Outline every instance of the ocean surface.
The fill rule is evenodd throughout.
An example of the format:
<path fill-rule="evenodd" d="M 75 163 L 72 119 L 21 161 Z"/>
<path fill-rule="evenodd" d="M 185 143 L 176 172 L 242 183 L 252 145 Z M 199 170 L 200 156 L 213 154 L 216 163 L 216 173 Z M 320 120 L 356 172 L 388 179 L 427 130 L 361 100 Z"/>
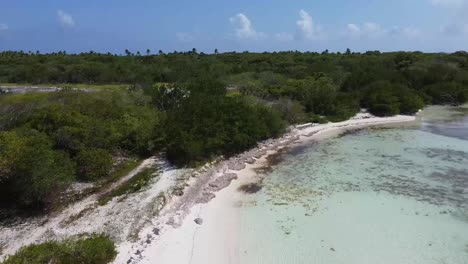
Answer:
<path fill-rule="evenodd" d="M 240 245 L 240 264 L 295 264 L 299 263 L 350 264 L 468 264 L 468 108 L 431 107 L 424 111 L 421 122 L 413 126 L 388 129 L 367 129 L 349 133 L 336 138 L 291 149 L 281 156 L 281 161 L 266 172 L 261 183 L 262 189 L 254 194 L 246 194 L 246 204 L 241 208 Z"/>

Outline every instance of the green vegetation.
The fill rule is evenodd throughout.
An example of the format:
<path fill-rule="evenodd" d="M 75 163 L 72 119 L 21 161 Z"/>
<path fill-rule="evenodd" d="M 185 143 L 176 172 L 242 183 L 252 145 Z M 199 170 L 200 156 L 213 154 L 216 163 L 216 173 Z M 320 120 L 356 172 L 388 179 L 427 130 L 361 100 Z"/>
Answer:
<path fill-rule="evenodd" d="M 111 182 L 115 181 L 125 176 L 138 166 L 141 163 L 142 159 L 137 159 L 130 158 L 130 159 L 125 161 L 121 163 L 117 166 L 116 165 L 108 178 L 108 181 Z"/>
<path fill-rule="evenodd" d="M 130 88 L 131 85 L 125 84 L 91 84 L 77 83 L 73 84 L 61 83 L 39 83 L 35 84 L 31 83 L 0 83 L 0 86 L 7 87 L 29 87 L 33 86 L 34 87 L 45 88 L 52 87 L 69 88 L 86 89 L 84 88 L 99 89 L 126 89 Z"/>
<path fill-rule="evenodd" d="M 165 128 L 172 133 L 166 138 L 168 158 L 178 164 L 185 164 L 202 160 L 206 160 L 223 154 L 232 155 L 255 145 L 257 141 L 277 136 L 282 132 L 284 124 L 279 115 L 274 109 L 240 96 L 226 96 L 226 92 L 222 85 L 205 80 L 193 82 L 186 90 L 190 92 L 190 96 L 180 99 L 179 106 L 167 113 Z"/>
<path fill-rule="evenodd" d="M 177 52 L 144 56 L 126 51 L 126 56 L 91 52 L 74 55 L 68 55 L 64 52 L 41 54 L 7 51 L 0 53 L 0 83 L 28 83 L 37 85 L 64 84 L 76 87 L 128 87 L 130 83 L 148 87 L 155 83 L 163 84 L 188 83 L 199 77 L 208 77 L 234 89 L 229 91 L 229 95 L 251 95 L 264 100 L 273 101 L 287 98 L 302 105 L 303 111 L 307 116 L 316 115 L 325 116 L 330 120 L 343 120 L 352 115 L 360 105 L 369 107 L 372 112 L 381 115 L 389 115 L 397 113 L 411 113 L 422 104 L 458 104 L 467 100 L 468 64 L 468 55 L 465 51 L 448 54 L 426 54 L 419 52 L 404 52 L 382 53 L 375 51 L 360 53 L 347 52 L 342 54 L 308 52 L 248 53 L 235 53 L 211 54 L 197 53 L 195 49 L 188 52 Z M 400 89 L 406 93 L 396 95 Z M 392 98 L 385 98 L 390 93 Z"/>
<path fill-rule="evenodd" d="M 106 180 L 114 163 L 112 157 L 140 155 L 148 155 L 154 151 L 153 141 L 157 139 L 157 131 L 160 115 L 155 109 L 149 106 L 149 98 L 137 93 L 128 93 L 124 91 L 114 91 L 90 93 L 68 91 L 64 92 L 41 94 L 7 95 L 0 97 L 0 204 L 4 207 L 10 205 L 18 205 L 22 207 L 36 207 L 47 208 L 58 200 L 57 192 L 61 192 L 73 181 L 91 181 Z"/>
<path fill-rule="evenodd" d="M 182 166 L 192 166 L 223 155 L 233 155 L 254 146 L 258 141 L 280 135 L 288 124 L 347 120 L 363 107 L 378 115 L 413 114 L 427 104 L 460 104 L 468 101 L 468 54 L 464 52 L 449 54 L 426 54 L 419 52 L 403 52 L 385 53 L 375 52 L 338 54 L 305 52 L 203 54 L 193 51 L 143 56 L 126 51 L 126 56 L 90 52 L 70 55 L 61 52 L 49 54 L 36 54 L 20 52 L 0 52 L 0 83 L 63 84 L 68 87 L 103 87 L 116 89 L 97 89 L 91 92 L 80 92 L 67 89 L 60 92 L 16 95 L 0 93 L 0 209 L 9 206 L 47 208 L 57 200 L 60 192 L 76 181 L 109 181 L 119 165 L 116 161 L 123 157 L 145 157 L 156 152 L 165 153 L 172 163 Z"/>
<path fill-rule="evenodd" d="M 91 264 L 100 264 L 109 263 L 115 258 L 117 254 L 114 243 L 110 240 L 109 236 L 93 234 L 88 237 L 77 237 L 58 242 L 54 241 L 47 242 L 40 244 L 27 246 L 20 249 L 13 255 L 6 258 L 1 264 L 22 264 L 26 263 L 31 264 L 43 264 L 47 263 L 62 264 L 80 264 L 84 263 Z"/>
<path fill-rule="evenodd" d="M 104 205 L 115 197 L 118 197 L 130 194 L 130 193 L 134 193 L 139 191 L 145 186 L 155 177 L 156 171 L 154 168 L 145 168 L 134 176 L 129 180 L 118 187 L 114 190 L 109 193 L 104 195 L 105 196 L 100 197 L 99 202 L 100 205 Z"/>

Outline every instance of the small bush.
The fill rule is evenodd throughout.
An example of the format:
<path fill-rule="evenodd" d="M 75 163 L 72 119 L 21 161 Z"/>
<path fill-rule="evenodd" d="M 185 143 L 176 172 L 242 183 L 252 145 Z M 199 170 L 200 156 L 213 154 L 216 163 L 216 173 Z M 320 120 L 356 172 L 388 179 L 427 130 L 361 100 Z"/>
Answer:
<path fill-rule="evenodd" d="M 101 264 L 111 262 L 115 257 L 117 253 L 113 242 L 108 236 L 100 234 L 94 234 L 86 238 L 78 237 L 69 239 L 59 242 L 55 241 L 51 241 L 40 244 L 26 246 L 17 251 L 14 255 L 7 257 L 1 264 L 21 264 L 25 263 L 30 264 L 45 264 L 49 263 L 60 264 L 81 264 L 85 263 L 90 264 Z"/>
<path fill-rule="evenodd" d="M 290 124 L 294 124 L 305 123 L 307 119 L 307 116 L 304 110 L 304 106 L 302 106 L 299 102 L 284 98 L 279 99 L 276 103 L 275 101 L 274 107 L 280 114 L 282 118 L 288 122 Z"/>
<path fill-rule="evenodd" d="M 371 113 L 377 116 L 393 116 L 399 114 L 400 112 L 398 105 L 394 104 L 374 104 L 369 110 Z"/>
<path fill-rule="evenodd" d="M 0 203 L 8 206 L 15 204 L 26 207 L 39 207 L 49 205 L 54 200 L 56 193 L 62 191 L 73 179 L 74 164 L 70 160 L 67 154 L 61 151 L 56 151 L 52 149 L 52 143 L 46 135 L 35 130 L 20 131 L 0 132 Z"/>
<path fill-rule="evenodd" d="M 101 179 L 109 175 L 109 173 L 112 168 L 112 157 L 108 151 L 101 149 L 83 149 L 78 155 L 76 159 L 77 164 L 78 174 L 81 179 L 86 180 L 92 181 Z"/>
<path fill-rule="evenodd" d="M 315 123 L 324 124 L 328 123 L 328 120 L 324 117 L 314 114 L 309 114 L 309 118 L 310 122 Z"/>
<path fill-rule="evenodd" d="M 155 168 L 146 168 L 141 171 L 134 176 L 129 180 L 111 192 L 104 196 L 100 197 L 99 202 L 100 205 L 105 205 L 109 201 L 116 197 L 140 191 L 143 187 L 147 186 L 150 182 L 155 176 Z"/>
<path fill-rule="evenodd" d="M 413 114 L 415 113 L 424 107 L 424 101 L 419 96 L 412 94 L 408 94 L 400 97 L 400 102 L 401 102 L 400 106 L 400 110 L 401 114 Z"/>

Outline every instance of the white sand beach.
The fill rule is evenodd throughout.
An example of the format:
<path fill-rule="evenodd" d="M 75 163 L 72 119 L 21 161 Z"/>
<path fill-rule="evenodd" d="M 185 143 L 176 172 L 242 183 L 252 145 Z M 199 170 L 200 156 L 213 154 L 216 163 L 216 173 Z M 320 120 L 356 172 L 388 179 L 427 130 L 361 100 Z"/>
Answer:
<path fill-rule="evenodd" d="M 308 124 L 297 127 L 282 138 L 269 143 L 266 153 L 257 159 L 246 164 L 245 168 L 237 171 L 229 168 L 229 161 L 222 162 L 214 171 L 206 173 L 212 175 L 210 180 L 206 184 L 226 174 L 237 173 L 237 178 L 229 186 L 216 192 L 214 198 L 206 203 L 198 204 L 194 202 L 198 197 L 191 197 L 188 202 L 186 195 L 193 196 L 194 193 L 190 192 L 181 197 L 177 197 L 167 205 L 152 227 L 146 228 L 140 235 L 140 243 L 132 244 L 122 244 L 119 250 L 120 254 L 114 263 L 189 263 L 193 264 L 204 263 L 239 263 L 239 242 L 237 238 L 241 224 L 239 220 L 240 209 L 243 205 L 254 202 L 245 193 L 238 191 L 239 187 L 250 183 L 254 183 L 260 180 L 255 170 L 266 166 L 268 162 L 267 157 L 274 154 L 279 150 L 287 146 L 307 143 L 308 141 L 321 140 L 338 135 L 346 131 L 368 127 L 401 123 L 412 122 L 417 118 L 413 116 L 398 116 L 382 118 L 376 117 L 367 117 L 358 116 L 345 122 L 322 124 Z M 188 189 L 195 185 L 199 178 L 192 178 L 189 183 Z M 146 241 L 146 237 L 156 237 L 153 241 Z M 195 194 L 201 195 L 202 191 L 198 185 L 198 190 Z M 201 219 L 201 224 L 196 224 L 195 219 Z M 261 146 L 256 150 L 264 150 L 266 146 Z M 154 232 L 155 226 L 157 230 L 157 237 Z M 180 200 L 185 200 L 181 204 Z"/>
<path fill-rule="evenodd" d="M 238 241 L 239 227 L 239 209 L 243 204 L 251 202 L 248 195 L 238 191 L 239 186 L 260 181 L 255 169 L 268 165 L 267 158 L 285 147 L 332 137 L 345 131 L 367 127 L 412 122 L 416 120 L 415 116 L 374 117 L 367 114 L 359 114 L 354 118 L 344 122 L 323 124 L 307 124 L 295 127 L 281 138 L 268 140 L 259 144 L 256 148 L 226 160 L 216 161 L 195 170 L 171 168 L 164 160 L 158 160 L 153 157 L 147 160 L 122 180 L 127 179 L 148 166 L 159 166 L 162 170 L 160 176 L 149 186 L 141 192 L 130 195 L 124 199 L 115 198 L 103 207 L 98 205 L 98 194 L 92 195 L 69 206 L 59 213 L 31 219 L 18 225 L 5 226 L 0 228 L 1 253 L 0 260 L 23 246 L 52 239 L 61 239 L 78 234 L 95 232 L 109 234 L 117 244 L 119 254 L 113 263 L 238 263 L 239 253 Z M 175 195 L 175 188 L 183 188 L 183 194 Z M 160 196 L 163 195 L 165 202 L 160 205 Z M 198 218 L 202 220 L 199 225 L 193 221 Z"/>

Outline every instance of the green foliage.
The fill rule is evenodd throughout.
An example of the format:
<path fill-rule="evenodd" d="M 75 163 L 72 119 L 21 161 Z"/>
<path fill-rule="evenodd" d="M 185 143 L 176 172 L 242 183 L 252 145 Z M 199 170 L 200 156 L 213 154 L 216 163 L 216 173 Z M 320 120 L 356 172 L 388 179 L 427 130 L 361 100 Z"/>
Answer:
<path fill-rule="evenodd" d="M 114 181 L 119 179 L 125 176 L 138 166 L 141 162 L 143 160 L 139 159 L 129 159 L 128 161 L 122 162 L 118 165 L 114 167 L 112 172 L 109 178 L 107 179 L 110 181 Z"/>
<path fill-rule="evenodd" d="M 275 101 L 274 107 L 281 115 L 282 119 L 285 120 L 290 124 L 295 124 L 304 123 L 308 121 L 307 115 L 304 110 L 304 106 L 298 102 L 290 99 L 285 98 L 281 98 L 281 99 L 276 102 Z"/>
<path fill-rule="evenodd" d="M 118 89 L 100 89 L 90 92 L 65 91 L 47 94 L 35 93 L 20 95 L 4 94 L 0 96 L 0 204 L 19 203 L 23 205 L 46 204 L 51 202 L 50 194 L 62 190 L 73 180 L 97 180 L 105 178 L 111 169 L 111 156 L 146 156 L 158 151 L 165 152 L 171 161 L 179 165 L 195 164 L 220 155 L 232 155 L 253 146 L 260 140 L 280 135 L 286 123 L 341 121 L 353 116 L 361 108 L 369 108 L 372 113 L 381 116 L 400 114 L 413 114 L 427 104 L 460 104 L 468 100 L 468 54 L 461 52 L 450 54 L 424 54 L 420 52 L 406 52 L 384 53 L 372 51 L 361 54 L 348 50 L 343 54 L 307 52 L 251 53 L 227 53 L 208 55 L 192 50 L 187 52 L 160 53 L 156 55 L 126 52 L 126 56 L 90 52 L 70 55 L 61 52 L 49 54 L 32 54 L 12 51 L 0 52 L 0 83 L 30 83 L 40 85 L 58 84 L 63 87 L 89 87 Z M 124 90 L 123 83 L 132 85 Z M 234 88 L 227 94 L 226 87 Z"/>
<path fill-rule="evenodd" d="M 89 149 L 84 149 L 79 152 L 75 159 L 76 159 L 78 177 L 83 180 L 88 181 L 95 181 L 103 178 L 107 176 L 112 168 L 112 157 L 108 151 L 102 149 L 92 148 L 87 148 Z"/>
<path fill-rule="evenodd" d="M 260 140 L 279 135 L 283 128 L 284 124 L 278 113 L 271 108 L 257 103 L 250 103 L 242 96 L 231 97 L 225 96 L 225 90 L 217 84 L 203 79 L 201 82 L 193 82 L 190 87 L 190 96 L 183 100 L 180 107 L 168 113 L 165 125 L 167 133 L 167 154 L 169 159 L 176 163 L 181 164 L 208 159 L 216 155 L 226 154 L 230 155 L 244 150 L 256 144 Z"/>
<path fill-rule="evenodd" d="M 401 84 L 393 84 L 387 81 L 377 81 L 368 86 L 368 92 L 363 100 L 363 104 L 374 114 L 378 116 L 388 116 L 400 114 L 413 114 L 424 107 L 424 100 L 414 91 L 413 91 L 406 86 Z"/>
<path fill-rule="evenodd" d="M 391 83 L 387 81 L 380 81 L 372 83 L 369 87 L 369 92 L 365 99 L 364 104 L 368 107 L 370 112 L 375 115 L 380 116 L 387 116 L 396 115 L 400 113 L 400 105 L 398 97 L 394 93 L 394 89 Z"/>
<path fill-rule="evenodd" d="M 5 95 L 0 98 L 0 149 L 5 150 L 0 152 L 0 191 L 0 203 L 1 207 L 16 205 L 42 207 L 49 205 L 59 198 L 58 192 L 62 191 L 74 180 L 91 181 L 107 178 L 113 166 L 112 155 L 147 155 L 155 149 L 157 140 L 161 132 L 157 132 L 159 121 L 159 112 L 150 106 L 150 98 L 138 92 L 129 92 L 123 91 L 105 91 L 89 93 L 70 91 L 42 94 Z"/>
<path fill-rule="evenodd" d="M 42 83 L 38 84 L 28 83 L 0 83 L 0 86 L 5 87 L 36 87 L 43 88 L 58 87 L 66 89 L 74 88 L 75 89 L 89 89 L 87 88 L 94 89 L 120 89 L 124 90 L 129 88 L 131 86 L 127 84 L 93 84 L 77 83 L 73 84 L 63 83 Z"/>
<path fill-rule="evenodd" d="M 401 94 L 400 97 L 400 113 L 403 114 L 413 114 L 420 110 L 424 107 L 425 103 L 421 97 L 414 93 L 407 93 L 405 94 Z"/>
<path fill-rule="evenodd" d="M 145 92 L 151 96 L 153 105 L 157 107 L 159 110 L 164 112 L 172 110 L 178 107 L 185 96 L 188 96 L 188 91 L 177 85 L 173 84 L 162 84 L 158 83 L 149 87 L 145 87 Z"/>
<path fill-rule="evenodd" d="M 310 122 L 314 123 L 325 124 L 329 122 L 325 117 L 314 114 L 310 114 L 309 117 Z"/>
<path fill-rule="evenodd" d="M 465 85 L 459 83 L 453 82 L 441 82 L 430 85 L 425 88 L 426 93 L 432 98 L 432 103 L 437 104 L 446 104 L 457 105 L 466 102 L 468 99 L 468 90 Z"/>
<path fill-rule="evenodd" d="M 0 189 L 1 193 L 0 198 L 0 203 L 4 204 L 13 203 L 17 203 L 23 206 L 47 205 L 54 199 L 57 192 L 63 190 L 73 179 L 74 164 L 70 160 L 67 154 L 62 151 L 54 151 L 50 139 L 44 134 L 34 130 L 28 131 L 20 131 L 0 132 Z"/>
<path fill-rule="evenodd" d="M 32 128 L 45 133 L 52 137 L 57 148 L 67 151 L 73 158 L 82 148 L 99 148 L 114 151 L 120 149 L 137 154 L 146 154 L 151 151 L 154 146 L 151 144 L 157 132 L 155 130 L 159 120 L 158 111 L 149 107 L 149 98 L 139 93 L 128 93 L 124 91 L 108 91 L 88 93 L 68 91 L 48 94 L 32 94 L 5 96 L 0 101 L 0 127 L 7 129 L 18 127 Z"/>
<path fill-rule="evenodd" d="M 108 236 L 102 235 L 94 234 L 87 237 L 77 237 L 58 242 L 59 241 L 51 241 L 40 244 L 27 246 L 20 249 L 13 255 L 6 258 L 1 264 L 21 264 L 25 263 L 30 264 L 43 264 L 47 263 L 62 264 L 80 264 L 84 263 L 91 264 L 100 264 L 109 263 L 116 257 L 117 253 L 114 244 Z"/>

